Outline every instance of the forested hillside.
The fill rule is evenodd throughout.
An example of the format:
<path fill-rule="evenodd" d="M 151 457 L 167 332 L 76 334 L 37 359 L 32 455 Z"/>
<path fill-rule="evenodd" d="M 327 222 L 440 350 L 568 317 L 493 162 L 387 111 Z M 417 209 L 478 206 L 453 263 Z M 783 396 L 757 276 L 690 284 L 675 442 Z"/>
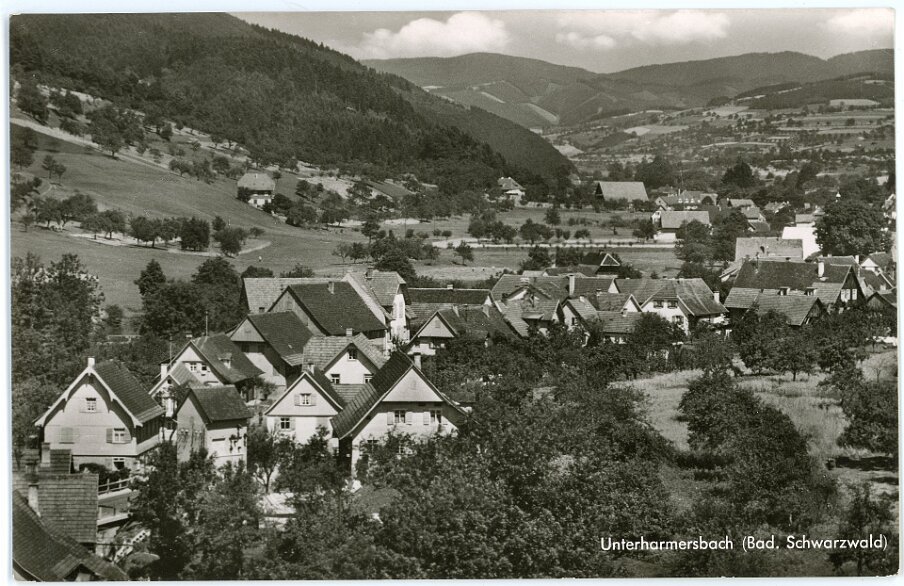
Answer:
<path fill-rule="evenodd" d="M 448 191 L 486 186 L 505 173 L 530 181 L 532 176 L 562 177 L 570 164 L 545 141 L 522 128 L 484 112 L 470 111 L 428 95 L 403 79 L 371 71 L 350 58 L 311 41 L 254 26 L 224 14 L 147 14 L 143 15 L 31 15 L 14 17 L 11 22 L 11 62 L 14 76 L 32 74 L 38 81 L 99 96 L 145 113 L 153 113 L 244 146 L 257 163 L 292 166 L 296 159 L 319 165 L 349 165 L 377 176 L 413 172 L 423 181 L 435 182 Z"/>

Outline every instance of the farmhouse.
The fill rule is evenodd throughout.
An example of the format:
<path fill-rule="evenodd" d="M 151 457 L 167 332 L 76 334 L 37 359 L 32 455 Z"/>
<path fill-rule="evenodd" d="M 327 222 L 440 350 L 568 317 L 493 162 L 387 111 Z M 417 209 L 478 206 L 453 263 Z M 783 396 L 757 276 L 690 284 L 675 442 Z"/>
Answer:
<path fill-rule="evenodd" d="M 249 393 L 248 400 L 253 400 L 253 380 L 264 372 L 252 363 L 232 340 L 225 334 L 216 334 L 192 339 L 184 346 L 168 364 L 165 370 L 161 366 L 161 376 L 165 371 L 168 377 L 181 364 L 195 380 L 191 385 L 200 386 L 215 386 L 234 385 L 242 391 Z M 151 390 L 151 395 L 162 401 L 160 392 L 167 387 L 159 381 Z"/>
<path fill-rule="evenodd" d="M 445 434 L 454 432 L 464 419 L 465 415 L 461 408 L 432 384 L 410 358 L 401 352 L 395 352 L 367 386 L 332 420 L 333 433 L 339 443 L 340 456 L 353 474 L 366 444 L 383 440 L 388 433 L 404 434 L 413 437 L 427 437 L 436 433 Z"/>
<path fill-rule="evenodd" d="M 770 311 L 774 311 L 785 316 L 787 325 L 794 327 L 799 327 L 808 324 L 817 319 L 825 313 L 825 307 L 818 297 L 810 296 L 788 295 L 789 296 L 759 294 L 750 309 L 755 309 L 759 314 L 764 314 Z"/>
<path fill-rule="evenodd" d="M 215 465 L 220 466 L 230 463 L 234 465 L 246 462 L 247 452 L 246 446 L 247 426 L 252 414 L 235 388 L 231 385 L 220 387 L 200 387 L 190 389 L 178 408 L 175 415 L 176 425 L 173 437 L 177 450 L 177 456 L 180 461 L 187 461 L 193 453 L 203 448 L 213 459 Z"/>
<path fill-rule="evenodd" d="M 520 202 L 526 192 L 520 184 L 511 177 L 502 177 L 497 180 L 497 184 L 505 199 L 515 202 Z"/>
<path fill-rule="evenodd" d="M 126 468 L 134 469 L 140 465 L 140 459 L 160 442 L 164 411 L 150 396 L 127 368 L 118 362 L 108 361 L 96 364 L 94 358 L 88 358 L 87 366 L 49 408 L 35 423 L 50 450 L 71 450 L 73 467 L 93 462 L 111 469 Z"/>
<path fill-rule="evenodd" d="M 594 191 L 595 196 L 605 203 L 611 203 L 622 202 L 628 205 L 634 201 L 639 200 L 644 202 L 648 201 L 648 196 L 643 182 L 596 181 Z"/>
<path fill-rule="evenodd" d="M 245 174 L 238 180 L 237 184 L 238 198 L 258 208 L 262 208 L 267 203 L 271 202 L 276 186 L 275 181 L 267 174 L 263 172 L 250 172 Z"/>
<path fill-rule="evenodd" d="M 701 278 L 681 279 L 643 279 L 619 279 L 617 283 L 619 290 L 624 294 L 632 294 L 644 313 L 655 313 L 667 320 L 680 326 L 688 333 L 699 323 L 706 323 L 715 326 L 723 325 L 727 310 L 719 301 L 717 292 L 712 291 Z"/>
<path fill-rule="evenodd" d="M 581 259 L 579 265 L 582 267 L 593 267 L 592 275 L 617 275 L 619 271 L 621 264 L 612 254 L 604 251 L 596 251 L 585 254 Z"/>
<path fill-rule="evenodd" d="M 465 337 L 481 340 L 488 344 L 491 339 L 497 337 L 514 337 L 514 333 L 505 320 L 502 314 L 495 306 L 482 305 L 478 307 L 463 307 L 457 306 L 447 309 L 441 309 L 433 313 L 415 333 L 407 350 L 408 354 L 434 355 L 438 349 L 443 349 L 450 340 Z"/>
<path fill-rule="evenodd" d="M 677 194 L 659 196 L 653 201 L 659 210 L 696 210 L 703 206 L 712 206 L 716 204 L 718 198 L 717 194 L 698 191 L 682 191 Z"/>
<path fill-rule="evenodd" d="M 316 368 L 324 372 L 334 385 L 365 384 L 386 361 L 386 356 L 362 334 L 352 334 L 350 330 L 346 336 L 325 336 L 315 335 L 306 344 L 301 357 L 301 362 L 306 370 Z"/>

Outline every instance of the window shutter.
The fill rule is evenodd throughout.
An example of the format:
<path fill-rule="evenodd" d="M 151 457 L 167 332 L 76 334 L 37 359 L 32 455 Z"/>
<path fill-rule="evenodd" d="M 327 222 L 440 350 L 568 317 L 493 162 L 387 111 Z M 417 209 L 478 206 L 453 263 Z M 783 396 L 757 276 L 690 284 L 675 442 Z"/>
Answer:
<path fill-rule="evenodd" d="M 300 394 L 295 394 L 294 397 L 294 403 L 296 406 L 300 406 L 301 404 L 301 398 Z"/>
<path fill-rule="evenodd" d="M 423 413 L 423 424 L 425 425 L 429 425 L 430 421 L 430 412 L 428 411 Z"/>
<path fill-rule="evenodd" d="M 291 430 L 295 430 L 296 428 L 296 418 L 294 417 L 290 417 L 289 420 L 289 429 Z"/>
<path fill-rule="evenodd" d="M 387 417 L 387 425 L 391 427 L 394 423 L 394 412 L 390 411 L 386 413 Z"/>
<path fill-rule="evenodd" d="M 106 431 L 106 442 L 109 443 L 113 443 L 113 428 L 107 428 Z"/>
<path fill-rule="evenodd" d="M 310 399 L 310 405 L 315 406 L 313 405 L 317 405 L 317 399 L 318 395 L 316 392 L 311 394 Z"/>
<path fill-rule="evenodd" d="M 414 416 L 413 412 L 406 412 L 405 415 L 405 422 L 408 426 L 409 425 L 413 424 L 413 416 Z"/>

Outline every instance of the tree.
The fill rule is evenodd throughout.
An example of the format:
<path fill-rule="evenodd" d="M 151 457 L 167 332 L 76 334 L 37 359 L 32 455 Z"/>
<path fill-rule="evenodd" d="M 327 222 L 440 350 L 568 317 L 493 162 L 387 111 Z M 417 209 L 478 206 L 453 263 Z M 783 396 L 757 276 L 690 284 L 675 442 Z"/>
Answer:
<path fill-rule="evenodd" d="M 311 268 L 300 264 L 296 264 L 291 270 L 281 273 L 280 276 L 282 278 L 308 278 L 316 276 L 314 272 Z"/>
<path fill-rule="evenodd" d="M 885 219 L 880 210 L 860 201 L 852 199 L 842 199 L 826 206 L 825 213 L 816 223 L 816 239 L 824 254 L 843 255 L 867 255 L 874 252 L 887 250 L 889 243 Z"/>
<path fill-rule="evenodd" d="M 365 220 L 361 227 L 361 234 L 368 238 L 368 242 L 372 241 L 377 234 L 380 230 L 380 222 L 375 218 L 369 215 Z"/>
<path fill-rule="evenodd" d="M 461 258 L 462 264 L 466 264 L 467 261 L 474 261 L 474 255 L 472 247 L 465 242 L 462 241 L 454 250 L 455 254 Z"/>
<path fill-rule="evenodd" d="M 257 425 L 249 428 L 247 439 L 248 444 L 247 453 L 249 471 L 263 484 L 265 493 L 270 493 L 271 478 L 278 466 L 286 445 L 278 433 L 269 431 L 264 425 Z"/>
<path fill-rule="evenodd" d="M 227 256 L 234 256 L 238 255 L 248 236 L 247 232 L 243 228 L 237 227 L 226 227 L 214 233 L 213 239 L 219 244 L 222 253 Z"/>
<path fill-rule="evenodd" d="M 205 250 L 209 247 L 210 239 L 210 224 L 205 220 L 193 217 L 182 222 L 180 233 L 180 245 L 183 250 L 189 250 L 198 251 Z"/>
<path fill-rule="evenodd" d="M 548 249 L 542 248 L 538 246 L 533 246 L 528 253 L 528 258 L 520 263 L 520 267 L 522 271 L 527 270 L 544 270 L 552 265 L 552 261 L 549 255 Z"/>
<path fill-rule="evenodd" d="M 723 185 L 733 185 L 740 188 L 746 188 L 755 186 L 757 181 L 750 166 L 746 162 L 739 158 L 735 164 L 725 172 L 722 178 Z"/>
<path fill-rule="evenodd" d="M 339 257 L 343 262 L 351 256 L 352 244 L 347 242 L 340 242 L 333 251 L 333 255 Z"/>
<path fill-rule="evenodd" d="M 242 307 L 240 303 L 241 283 L 239 276 L 232 265 L 224 257 L 213 257 L 206 260 L 200 265 L 192 277 L 192 284 L 198 287 L 199 297 L 198 301 L 208 313 L 209 328 L 213 331 L 225 331 L 233 326 L 243 318 Z"/>
<path fill-rule="evenodd" d="M 643 161 L 637 167 L 634 176 L 634 180 L 643 182 L 646 189 L 656 189 L 663 186 L 672 185 L 676 185 L 676 173 L 674 168 L 670 161 L 663 155 L 657 154 L 652 161 Z"/>
<path fill-rule="evenodd" d="M 254 265 L 250 265 L 239 275 L 243 278 L 270 278 L 275 276 L 271 269 L 264 267 L 259 267 Z"/>
<path fill-rule="evenodd" d="M 100 109 L 95 110 L 89 115 L 90 121 L 87 130 L 93 141 L 103 149 L 110 152 L 111 157 L 115 158 L 116 153 L 126 145 L 126 139 L 123 129 L 123 122 L 121 113 L 115 108 L 111 106 L 106 106 Z"/>
<path fill-rule="evenodd" d="M 286 223 L 293 226 L 300 227 L 316 224 L 318 220 L 317 211 L 312 207 L 301 202 L 297 202 L 289 208 L 286 217 Z"/>
<path fill-rule="evenodd" d="M 547 240 L 552 237 L 553 233 L 551 229 L 544 224 L 534 223 L 532 219 L 528 218 L 525 222 L 519 229 L 519 234 L 521 238 L 533 244 L 539 240 Z"/>
<path fill-rule="evenodd" d="M 738 322 L 732 324 L 732 338 L 738 348 L 739 356 L 746 366 L 756 372 L 771 368 L 776 363 L 776 353 L 780 351 L 779 341 L 789 335 L 785 317 L 781 314 L 772 310 L 763 314 L 759 313 L 758 308 L 754 306 L 746 312 Z"/>
<path fill-rule="evenodd" d="M 861 369 L 853 368 L 834 374 L 827 382 L 840 396 L 840 403 L 848 422 L 838 441 L 839 445 L 854 447 L 896 456 L 898 448 L 897 393 L 895 382 L 887 380 L 865 381 Z"/>
<path fill-rule="evenodd" d="M 545 214 L 545 222 L 550 225 L 557 226 L 561 224 L 561 216 L 557 207 L 552 207 L 547 210 Z"/>
<path fill-rule="evenodd" d="M 789 334 L 775 340 L 775 348 L 767 362 L 767 368 L 777 372 L 791 372 L 794 382 L 799 373 L 811 373 L 816 363 L 818 352 L 808 331 L 802 330 Z"/>
<path fill-rule="evenodd" d="M 637 228 L 633 232 L 633 236 L 646 241 L 655 236 L 656 232 L 655 226 L 652 221 L 653 220 L 648 219 L 640 222 Z"/>
<path fill-rule="evenodd" d="M 700 264 L 709 262 L 713 258 L 712 243 L 709 227 L 696 220 L 692 220 L 691 222 L 683 224 L 677 231 L 676 256 L 683 261 L 690 263 L 696 263 Z"/>
<path fill-rule="evenodd" d="M 227 224 L 225 220 L 221 216 L 217 215 L 212 222 L 211 226 L 214 232 L 218 232 L 226 228 Z"/>
<path fill-rule="evenodd" d="M 892 507 L 892 499 L 885 495 L 874 495 L 868 482 L 850 487 L 850 503 L 844 508 L 839 533 L 852 540 L 866 540 L 879 535 L 885 535 L 889 541 L 887 550 L 864 548 L 856 548 L 839 550 L 829 554 L 829 559 L 838 572 L 846 562 L 855 561 L 856 575 L 892 575 L 898 570 L 898 551 L 895 526 L 895 517 Z"/>
<path fill-rule="evenodd" d="M 155 293 L 162 285 L 166 283 L 166 277 L 158 260 L 152 259 L 141 272 L 139 278 L 134 281 L 138 288 L 142 299 Z"/>
<path fill-rule="evenodd" d="M 391 272 L 396 272 L 407 282 L 413 282 L 416 278 L 416 272 L 407 255 L 397 248 L 391 248 L 377 259 L 375 266 L 376 270 Z"/>
<path fill-rule="evenodd" d="M 44 170 L 48 171 L 48 179 L 52 179 L 53 174 L 55 171 L 57 163 L 53 156 L 48 154 L 44 158 L 41 165 Z"/>
<path fill-rule="evenodd" d="M 33 129 L 16 125 L 11 125 L 11 138 L 10 147 L 12 164 L 17 167 L 22 168 L 30 166 L 34 160 L 34 154 L 37 150 L 38 144 L 37 134 Z"/>
<path fill-rule="evenodd" d="M 160 220 L 156 219 L 151 219 L 144 216 L 134 216 L 130 221 L 130 232 L 133 237 L 140 242 L 149 242 L 153 249 L 155 242 L 158 237 L 160 226 Z"/>
<path fill-rule="evenodd" d="M 43 124 L 47 123 L 48 113 L 48 100 L 39 89 L 37 84 L 33 78 L 26 78 L 20 81 L 19 88 L 16 94 L 16 102 L 20 110 L 32 116 L 34 119 Z"/>

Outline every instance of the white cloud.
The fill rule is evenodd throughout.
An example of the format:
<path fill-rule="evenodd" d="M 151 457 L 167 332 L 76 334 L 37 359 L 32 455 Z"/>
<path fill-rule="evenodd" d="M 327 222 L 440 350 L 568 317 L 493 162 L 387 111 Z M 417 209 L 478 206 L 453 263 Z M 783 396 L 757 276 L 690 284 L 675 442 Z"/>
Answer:
<path fill-rule="evenodd" d="M 874 8 L 876 9 L 854 9 L 841 12 L 829 18 L 825 25 L 830 32 L 838 34 L 868 35 L 891 33 L 894 27 L 894 11 L 890 9 Z"/>
<path fill-rule="evenodd" d="M 556 36 L 557 42 L 581 49 L 592 48 L 611 48 L 622 42 L 638 42 L 649 45 L 677 45 L 698 42 L 709 42 L 727 37 L 730 20 L 727 14 L 719 12 L 688 10 L 673 11 L 607 11 L 565 12 L 558 17 L 559 32 Z"/>
<path fill-rule="evenodd" d="M 438 56 L 451 56 L 474 52 L 497 52 L 505 49 L 511 39 L 503 21 L 479 13 L 469 12 L 461 12 L 453 15 L 444 22 L 429 18 L 419 18 L 408 23 L 396 32 L 383 28 L 364 34 L 362 42 L 351 51 L 361 58 L 372 58 L 376 59 L 398 57 Z"/>

